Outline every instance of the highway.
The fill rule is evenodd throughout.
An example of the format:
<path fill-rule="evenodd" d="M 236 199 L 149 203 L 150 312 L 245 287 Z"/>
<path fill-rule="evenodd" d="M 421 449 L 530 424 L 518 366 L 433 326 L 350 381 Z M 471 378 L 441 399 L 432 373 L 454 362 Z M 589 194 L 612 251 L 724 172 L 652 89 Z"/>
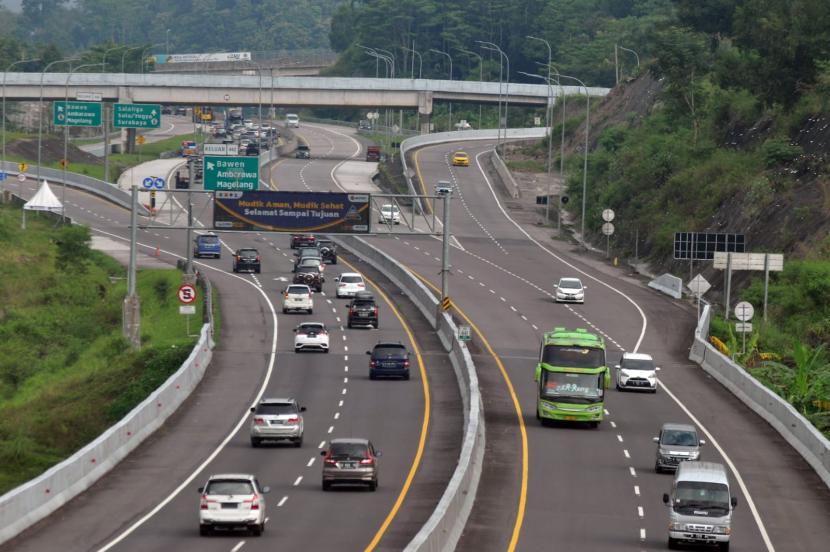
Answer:
<path fill-rule="evenodd" d="M 811 469 L 780 436 L 687 358 L 695 321 L 693 311 L 645 287 L 639 279 L 551 238 L 549 231 L 515 224 L 477 161 L 493 144 L 475 143 L 426 147 L 413 155 L 413 164 L 428 187 L 440 180 L 450 180 L 458 186 L 452 209 L 452 232 L 462 248 L 452 247 L 450 294 L 457 309 L 454 316 L 475 326 L 472 347 L 479 374 L 486 416 L 487 448 L 481 487 L 459 550 L 657 550 L 666 548 L 668 514 L 660 497 L 671 489 L 671 475 L 654 473 L 654 437 L 664 421 L 697 423 L 707 442 L 701 459 L 730 464 L 732 484 L 740 502 L 733 519 L 732 550 L 823 550 L 830 535 L 830 493 Z M 598 430 L 567 426 L 543 427 L 535 420 L 535 388 L 532 377 L 542 331 L 558 326 L 584 327 L 606 337 L 609 365 L 615 365 L 624 351 L 649 352 L 658 362 L 661 387 L 655 396 L 609 390 L 606 400 L 608 414 Z M 386 236 L 369 239 L 434 286 L 439 286 L 440 241 L 426 236 Z M 330 190 L 334 162 L 287 160 L 275 168 L 272 177 L 281 189 Z M 354 138 L 341 136 L 345 130 L 308 125 L 298 131 L 315 148 L 332 149 L 341 159 L 355 149 Z M 558 305 L 552 301 L 553 284 L 561 276 L 579 276 L 587 286 L 585 305 Z M 458 148 L 471 154 L 471 167 L 451 167 L 447 159 Z"/>
<path fill-rule="evenodd" d="M 81 550 L 225 550 L 322 549 L 334 543 L 345 549 L 401 549 L 432 512 L 455 466 L 463 421 L 454 373 L 439 343 L 415 308 L 379 275 L 361 265 L 353 267 L 347 254 L 327 269 L 323 293 L 315 295 L 315 314 L 281 314 L 280 291 L 291 277 L 292 256 L 286 235 L 225 234 L 222 260 L 197 260 L 197 267 L 215 283 L 222 313 L 221 337 L 204 380 L 176 415 L 160 430 L 92 488 L 0 549 L 4 551 Z M 272 489 L 267 498 L 268 523 L 262 538 L 252 538 L 243 532 L 207 538 L 198 537 L 198 489 L 211 473 L 251 472 Z M 350 490 L 321 491 L 319 452 L 330 439 L 349 436 L 368 437 L 382 453 L 378 491 Z M 251 448 L 248 437 L 249 407 L 260 397 L 295 397 L 306 408 L 304 445 Z M 334 298 L 333 278 L 341 272 L 358 269 L 371 279 L 380 307 L 381 329 L 344 329 L 347 300 Z M 93 233 L 124 241 L 128 235 L 128 212 L 90 195 L 67 189 L 67 215 L 93 228 Z M 380 340 L 402 341 L 414 353 L 411 381 L 369 381 L 366 351 Z M 151 254 L 159 246 L 162 260 L 172 263 L 186 251 L 184 230 L 149 229 L 138 232 L 143 252 Z M 300 321 L 323 321 L 332 332 L 330 354 L 293 352 L 293 329 Z M 230 251 L 242 246 L 256 246 L 262 254 L 262 274 L 240 275 L 231 273 Z M 35 193 L 35 183 L 30 181 L 24 187 L 27 198 Z M 194 213 L 203 213 L 200 196 Z"/>

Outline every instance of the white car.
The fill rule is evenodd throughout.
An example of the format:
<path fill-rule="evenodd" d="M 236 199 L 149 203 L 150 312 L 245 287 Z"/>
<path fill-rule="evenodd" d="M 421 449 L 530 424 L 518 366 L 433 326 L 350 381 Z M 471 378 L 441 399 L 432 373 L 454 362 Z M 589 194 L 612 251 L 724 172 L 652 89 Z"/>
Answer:
<path fill-rule="evenodd" d="M 328 354 L 329 350 L 329 336 L 326 326 L 321 322 L 307 322 L 301 324 L 294 329 L 295 334 L 294 345 L 295 352 L 299 352 L 309 350 L 318 350 Z"/>
<path fill-rule="evenodd" d="M 312 315 L 314 306 L 313 299 L 313 293 L 308 285 L 292 284 L 287 287 L 284 293 L 283 308 L 283 314 L 293 310 L 302 310 Z"/>
<path fill-rule="evenodd" d="M 290 127 L 299 128 L 300 124 L 299 123 L 299 118 L 298 114 L 288 113 L 285 120 L 286 127 Z"/>
<path fill-rule="evenodd" d="M 637 353 L 624 353 L 620 362 L 616 367 L 616 386 L 617 390 L 630 389 L 648 391 L 652 393 L 657 393 L 656 372 L 657 369 L 651 356 L 647 354 Z"/>
<path fill-rule="evenodd" d="M 380 208 L 379 222 L 381 223 L 400 224 L 400 209 L 395 205 L 389 204 L 385 204 Z"/>
<path fill-rule="evenodd" d="M 270 491 L 269 487 L 260 485 L 255 476 L 246 474 L 219 474 L 210 476 L 205 486 L 198 489 L 201 494 L 199 516 L 200 535 L 207 536 L 215 529 L 223 528 L 227 529 L 242 528 L 249 529 L 254 536 L 260 536 L 265 529 L 266 509 L 264 495 Z"/>
<path fill-rule="evenodd" d="M 357 273 L 342 273 L 339 277 L 335 278 L 335 282 L 337 282 L 336 295 L 337 298 L 352 297 L 358 292 L 366 290 L 366 285 L 361 275 Z"/>
<path fill-rule="evenodd" d="M 558 284 L 554 285 L 555 290 L 555 298 L 556 302 L 565 302 L 584 303 L 584 292 L 586 288 L 578 278 L 560 278 Z"/>
<path fill-rule="evenodd" d="M 453 190 L 453 185 L 448 181 L 439 181 L 434 188 L 435 194 L 441 196 L 451 194 Z"/>

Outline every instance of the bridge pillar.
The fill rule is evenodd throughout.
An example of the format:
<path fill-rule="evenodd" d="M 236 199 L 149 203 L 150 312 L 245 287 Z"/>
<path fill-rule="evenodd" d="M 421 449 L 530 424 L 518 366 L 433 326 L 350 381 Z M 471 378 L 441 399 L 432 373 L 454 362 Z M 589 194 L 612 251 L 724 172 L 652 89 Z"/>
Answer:
<path fill-rule="evenodd" d="M 433 95 L 431 91 L 418 93 L 418 104 L 419 124 L 420 134 L 428 134 L 430 131 L 430 127 L 431 115 L 433 111 Z"/>

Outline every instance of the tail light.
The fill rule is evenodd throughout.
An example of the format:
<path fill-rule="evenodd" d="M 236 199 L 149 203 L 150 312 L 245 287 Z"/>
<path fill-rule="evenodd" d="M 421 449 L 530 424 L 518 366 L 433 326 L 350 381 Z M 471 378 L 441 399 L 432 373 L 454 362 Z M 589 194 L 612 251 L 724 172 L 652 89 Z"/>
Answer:
<path fill-rule="evenodd" d="M 265 425 L 265 423 L 266 423 L 264 419 L 260 417 L 255 417 L 254 420 L 254 424 L 257 425 Z"/>
<path fill-rule="evenodd" d="M 376 305 L 373 310 L 375 316 L 379 315 L 378 314 L 378 308 Z"/>
<path fill-rule="evenodd" d="M 259 254 L 256 258 L 256 261 L 259 262 L 260 262 L 260 258 Z"/>
<path fill-rule="evenodd" d="M 368 458 L 361 459 L 360 462 L 361 465 L 371 465 L 374 463 L 374 459 L 372 457 L 368 457 Z"/>
<path fill-rule="evenodd" d="M 370 367 L 374 368 L 375 366 L 376 368 L 376 362 L 375 360 L 371 360 L 370 363 Z"/>
<path fill-rule="evenodd" d="M 287 423 L 290 423 L 295 424 L 299 422 L 299 417 L 297 416 L 293 416 L 287 419 Z"/>
<path fill-rule="evenodd" d="M 404 363 L 404 367 L 408 367 L 410 366 L 410 362 L 409 360 L 405 360 Z"/>
<path fill-rule="evenodd" d="M 364 288 L 365 286 L 365 284 L 361 282 L 362 283 L 358 283 L 357 286 L 359 288 Z"/>
<path fill-rule="evenodd" d="M 250 509 L 253 510 L 259 510 L 259 499 L 258 495 L 254 495 L 252 499 L 244 500 L 243 503 L 250 503 Z"/>
<path fill-rule="evenodd" d="M 209 509 L 209 503 L 216 503 L 216 501 L 207 499 L 205 495 L 202 495 L 200 502 L 200 508 L 201 510 L 205 510 Z"/>
<path fill-rule="evenodd" d="M 324 463 L 325 465 L 329 465 L 336 466 L 337 461 L 331 458 L 331 454 L 331 450 L 329 450 L 324 458 Z"/>

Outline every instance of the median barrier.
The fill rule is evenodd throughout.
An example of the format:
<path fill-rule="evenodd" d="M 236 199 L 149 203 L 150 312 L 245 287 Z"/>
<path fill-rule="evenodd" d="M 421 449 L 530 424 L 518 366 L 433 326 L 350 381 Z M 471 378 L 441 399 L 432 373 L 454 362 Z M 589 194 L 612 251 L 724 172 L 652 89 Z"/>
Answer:
<path fill-rule="evenodd" d="M 494 168 L 510 196 L 514 199 L 519 198 L 520 194 L 519 187 L 516 182 L 511 173 L 502 159 L 497 150 L 494 149 L 491 154 L 490 158 Z"/>
<path fill-rule="evenodd" d="M 482 405 L 475 366 L 465 343 L 457 339 L 457 328 L 452 319 L 446 312 L 436 316 L 439 305 L 437 299 L 425 285 L 393 258 L 360 238 L 352 236 L 333 237 L 334 241 L 384 274 L 407 296 L 433 325 L 443 345 L 448 352 L 458 382 L 463 405 L 464 421 L 464 437 L 456 468 L 439 502 L 430 517 L 404 550 L 408 552 L 435 551 L 449 551 L 454 549 L 463 530 L 472 508 L 481 474 L 485 442 L 485 431 Z"/>
<path fill-rule="evenodd" d="M 708 342 L 709 326 L 711 318 L 711 307 L 707 305 L 703 309 L 695 334 L 689 357 L 757 414 L 766 421 L 806 460 L 828 487 L 830 487 L 830 441 L 792 406 L 757 380 L 743 368 L 724 355 Z"/>

